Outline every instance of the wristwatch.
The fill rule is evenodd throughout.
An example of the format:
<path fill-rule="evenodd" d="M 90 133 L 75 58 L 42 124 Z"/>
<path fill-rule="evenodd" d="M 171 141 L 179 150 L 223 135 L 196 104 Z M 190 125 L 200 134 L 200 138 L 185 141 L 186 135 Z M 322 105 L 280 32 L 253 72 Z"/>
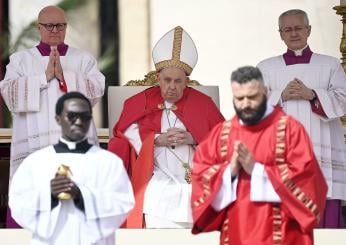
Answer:
<path fill-rule="evenodd" d="M 309 101 L 314 101 L 317 97 L 317 96 L 314 90 L 312 90 L 313 96 L 313 98 Z"/>

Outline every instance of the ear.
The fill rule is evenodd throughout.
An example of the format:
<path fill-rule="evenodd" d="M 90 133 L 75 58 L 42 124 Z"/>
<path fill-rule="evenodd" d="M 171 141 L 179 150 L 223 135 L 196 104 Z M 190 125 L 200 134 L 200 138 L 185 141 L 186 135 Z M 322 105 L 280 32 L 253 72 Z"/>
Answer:
<path fill-rule="evenodd" d="M 311 32 L 311 25 L 309 25 L 308 28 L 308 36 L 310 36 Z"/>
<path fill-rule="evenodd" d="M 268 92 L 269 90 L 267 86 L 264 86 L 264 93 L 267 97 L 268 96 Z"/>
<path fill-rule="evenodd" d="M 284 41 L 283 36 L 283 32 L 279 31 L 281 40 Z"/>
<path fill-rule="evenodd" d="M 58 114 L 57 116 L 56 114 L 55 119 L 57 123 L 57 124 L 61 126 L 61 118 Z"/>

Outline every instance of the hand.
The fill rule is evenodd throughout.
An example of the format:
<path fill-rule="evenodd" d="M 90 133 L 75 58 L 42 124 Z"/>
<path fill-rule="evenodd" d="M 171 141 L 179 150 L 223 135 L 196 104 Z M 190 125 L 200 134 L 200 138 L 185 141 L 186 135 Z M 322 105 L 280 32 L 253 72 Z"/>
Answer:
<path fill-rule="evenodd" d="M 231 168 L 231 175 L 232 177 L 238 175 L 241 168 L 241 166 L 238 161 L 237 159 L 239 154 L 234 150 L 232 154 L 232 157 L 230 162 Z"/>
<path fill-rule="evenodd" d="M 193 138 L 190 132 L 184 130 L 179 128 L 169 128 L 167 131 L 167 135 L 168 141 L 170 144 L 171 145 L 177 146 L 178 145 L 191 145 L 196 144 L 196 142 Z"/>
<path fill-rule="evenodd" d="M 283 91 L 281 96 L 284 101 L 293 100 L 311 100 L 315 97 L 314 96 L 313 90 L 305 86 L 305 84 L 300 80 L 296 78 L 294 80 L 290 81 L 286 87 Z"/>
<path fill-rule="evenodd" d="M 54 65 L 55 67 L 55 57 L 53 52 L 51 50 L 49 57 L 49 59 L 47 67 L 45 72 L 46 76 L 47 82 L 51 81 L 55 76 L 55 72 L 54 69 L 55 71 Z"/>
<path fill-rule="evenodd" d="M 61 192 L 65 192 L 71 194 L 73 200 L 80 197 L 80 191 L 77 185 L 69 178 L 65 176 L 59 175 L 57 174 L 51 181 L 51 192 L 52 196 L 57 198 L 57 197 Z"/>
<path fill-rule="evenodd" d="M 237 155 L 236 159 L 237 161 L 247 174 L 251 175 L 254 167 L 255 161 L 253 158 L 251 153 L 245 144 L 244 144 L 239 141 L 235 141 L 234 144 L 234 153 L 238 154 Z"/>
<path fill-rule="evenodd" d="M 60 60 L 60 55 L 58 51 L 56 49 L 55 57 L 55 61 L 54 72 L 55 76 L 59 81 L 63 81 L 64 77 L 63 79 L 63 71 Z"/>

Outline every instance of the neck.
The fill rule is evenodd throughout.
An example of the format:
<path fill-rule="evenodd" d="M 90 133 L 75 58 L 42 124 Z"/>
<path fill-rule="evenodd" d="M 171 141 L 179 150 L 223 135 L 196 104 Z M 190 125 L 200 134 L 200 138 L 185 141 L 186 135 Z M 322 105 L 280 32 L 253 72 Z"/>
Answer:
<path fill-rule="evenodd" d="M 60 137 L 60 140 L 61 142 L 66 144 L 70 150 L 71 150 L 75 149 L 77 144 L 87 139 L 86 138 L 86 137 L 78 141 L 71 141 L 66 139 L 62 137 Z"/>
<path fill-rule="evenodd" d="M 61 43 L 57 45 L 52 45 L 45 43 L 41 41 L 37 46 L 36 46 L 39 51 L 40 52 L 42 56 L 49 56 L 51 51 L 51 47 L 56 46 L 60 56 L 65 56 L 67 52 L 68 48 L 68 45 L 64 44 L 66 43 Z"/>
<path fill-rule="evenodd" d="M 283 54 L 283 58 L 287 66 L 289 65 L 302 64 L 306 64 L 310 63 L 310 60 L 313 54 L 308 45 L 306 45 L 303 49 L 295 50 L 287 49 L 287 52 Z"/>
<path fill-rule="evenodd" d="M 294 52 L 295 56 L 302 56 L 303 55 L 303 51 L 308 47 L 308 44 L 306 44 L 303 48 L 295 50 L 289 49 L 290 50 L 293 52 Z"/>

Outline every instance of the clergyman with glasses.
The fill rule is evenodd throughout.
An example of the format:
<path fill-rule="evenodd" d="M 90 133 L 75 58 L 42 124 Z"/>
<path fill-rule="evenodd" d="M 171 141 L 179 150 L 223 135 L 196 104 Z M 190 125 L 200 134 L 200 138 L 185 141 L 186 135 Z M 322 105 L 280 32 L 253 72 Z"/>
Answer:
<path fill-rule="evenodd" d="M 59 98 L 56 104 L 56 114 L 55 118 L 61 129 L 61 137 L 56 144 L 48 146 L 29 155 L 20 166 L 13 177 L 9 195 L 9 203 L 14 219 L 26 229 L 32 232 L 32 244 L 44 244 L 55 245 L 63 244 L 76 245 L 97 245 L 114 244 L 115 231 L 122 223 L 134 205 L 134 198 L 131 184 L 121 159 L 115 155 L 95 145 L 89 143 L 86 137 L 92 118 L 92 108 L 89 99 L 79 92 L 69 92 Z"/>
<path fill-rule="evenodd" d="M 265 83 L 269 90 L 268 103 L 281 106 L 288 114 L 293 116 L 301 122 L 309 134 L 313 145 L 315 154 L 328 184 L 328 197 L 325 212 L 321 217 L 320 227 L 331 228 L 338 228 L 343 227 L 342 214 L 341 210 L 342 200 L 346 200 L 346 150 L 342 125 L 340 119 L 346 112 L 346 75 L 338 59 L 333 57 L 312 52 L 307 42 L 311 32 L 311 28 L 307 14 L 303 10 L 293 9 L 281 14 L 279 18 L 279 31 L 281 38 L 287 46 L 287 52 L 281 55 L 267 59 L 259 63 L 258 67 L 263 74 Z"/>
<path fill-rule="evenodd" d="M 67 26 L 67 21 L 63 10 L 55 6 L 46 6 L 39 12 L 37 27 L 41 41 L 36 47 L 19 51 L 11 55 L 9 64 L 7 65 L 5 77 L 0 83 L 1 94 L 12 115 L 13 121 L 10 166 L 10 180 L 22 161 L 31 153 L 46 146 L 56 143 L 59 139 L 61 130 L 54 118 L 54 106 L 59 97 L 69 91 L 79 91 L 88 97 L 94 106 L 104 94 L 105 78 L 98 68 L 96 60 L 90 53 L 74 48 L 64 43 Z M 96 127 L 92 121 L 88 136 L 90 143 L 97 143 Z M 8 215 L 7 220 L 7 228 L 18 227 Z"/>

